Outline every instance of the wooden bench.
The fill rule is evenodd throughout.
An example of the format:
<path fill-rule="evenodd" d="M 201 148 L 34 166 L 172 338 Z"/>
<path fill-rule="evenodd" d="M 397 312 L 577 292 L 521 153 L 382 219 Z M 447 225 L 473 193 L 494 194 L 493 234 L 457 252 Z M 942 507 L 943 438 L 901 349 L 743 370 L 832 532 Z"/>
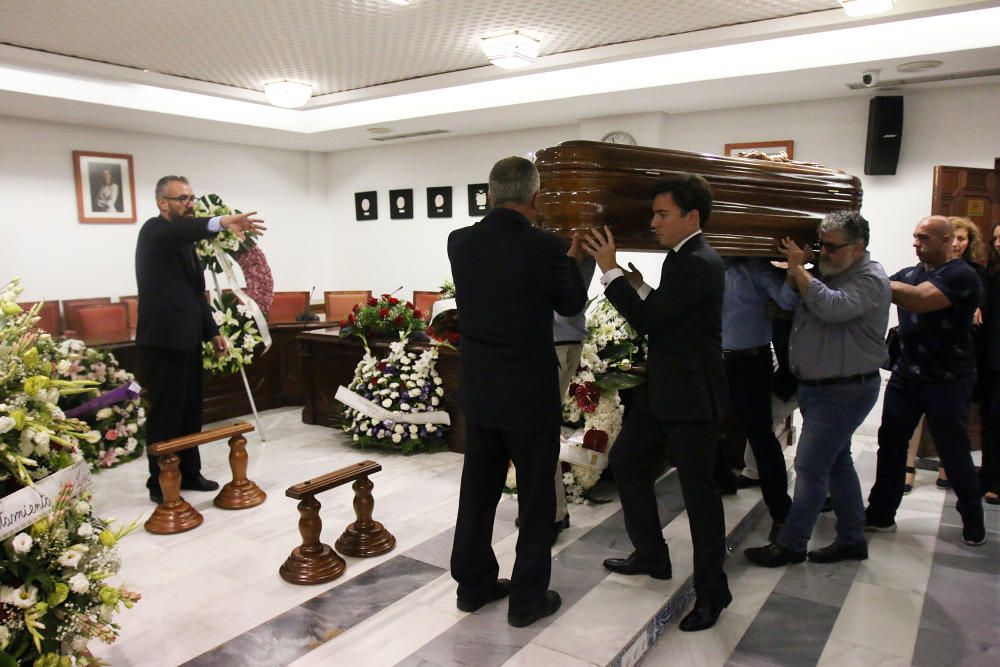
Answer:
<path fill-rule="evenodd" d="M 380 522 L 372 520 L 374 501 L 372 494 L 373 485 L 368 476 L 381 470 L 381 464 L 368 460 L 295 485 L 286 489 L 286 496 L 299 500 L 298 509 L 300 514 L 299 529 L 303 542 L 301 546 L 295 548 L 279 569 L 282 578 L 293 584 L 316 584 L 333 580 L 342 574 L 346 565 L 336 550 L 348 556 L 359 557 L 376 556 L 390 551 L 395 545 L 395 539 Z M 357 520 L 349 524 L 335 544 L 337 550 L 319 541 L 323 523 L 319 515 L 320 505 L 315 495 L 352 481 L 355 494 L 353 503 Z"/>
<path fill-rule="evenodd" d="M 244 421 L 230 425 L 149 445 L 148 452 L 159 457 L 159 483 L 164 497 L 145 524 L 146 531 L 157 534 L 175 534 L 195 528 L 203 522 L 203 516 L 180 496 L 180 484 L 179 459 L 177 452 L 227 438 L 230 449 L 229 459 L 233 480 L 224 485 L 214 500 L 214 504 L 223 509 L 246 509 L 263 503 L 267 494 L 246 476 L 247 464 L 246 440 L 241 434 L 253 431 L 254 427 Z"/>

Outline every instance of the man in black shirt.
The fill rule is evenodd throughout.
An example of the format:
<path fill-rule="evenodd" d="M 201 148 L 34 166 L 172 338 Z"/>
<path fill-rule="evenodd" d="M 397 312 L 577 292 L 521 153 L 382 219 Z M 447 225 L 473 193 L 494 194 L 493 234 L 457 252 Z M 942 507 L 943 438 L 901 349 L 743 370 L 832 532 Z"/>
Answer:
<path fill-rule="evenodd" d="M 913 245 L 920 263 L 890 276 L 893 298 L 898 307 L 900 352 L 885 393 L 882 421 L 878 434 L 879 445 L 876 481 L 871 491 L 866 516 L 866 531 L 891 532 L 896 529 L 894 518 L 903 494 L 907 446 L 921 415 L 925 415 L 942 463 L 947 470 L 958 500 L 957 508 L 963 519 L 963 542 L 977 547 L 986 541 L 983 510 L 966 424 L 969 403 L 976 376 L 975 355 L 972 339 L 973 315 L 980 301 L 981 283 L 974 270 L 963 259 L 951 257 L 952 225 L 944 216 L 932 216 L 920 221 L 913 235 Z"/>

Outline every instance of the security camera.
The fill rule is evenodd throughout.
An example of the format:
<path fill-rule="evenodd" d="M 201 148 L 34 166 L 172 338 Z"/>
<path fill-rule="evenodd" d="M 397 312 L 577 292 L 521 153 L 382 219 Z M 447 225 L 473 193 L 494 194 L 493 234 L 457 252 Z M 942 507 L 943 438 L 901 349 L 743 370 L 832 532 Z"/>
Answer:
<path fill-rule="evenodd" d="M 861 82 L 865 87 L 872 87 L 878 85 L 880 70 L 869 70 L 862 73 Z"/>

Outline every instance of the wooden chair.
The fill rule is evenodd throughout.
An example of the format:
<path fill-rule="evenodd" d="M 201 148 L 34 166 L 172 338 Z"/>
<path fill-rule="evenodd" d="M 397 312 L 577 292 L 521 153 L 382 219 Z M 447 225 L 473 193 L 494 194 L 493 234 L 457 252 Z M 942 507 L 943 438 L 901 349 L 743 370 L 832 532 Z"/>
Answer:
<path fill-rule="evenodd" d="M 53 336 L 57 336 L 61 334 L 62 330 L 60 326 L 59 305 L 59 301 L 45 301 L 38 314 L 40 318 L 36 326 L 43 331 L 48 333 Z M 28 311 L 38 302 L 34 301 L 28 302 L 19 302 L 18 304 L 24 311 Z"/>
<path fill-rule="evenodd" d="M 64 332 L 67 337 L 79 336 L 78 331 L 80 327 L 79 318 L 77 314 L 80 308 L 88 306 L 110 304 L 112 299 L 109 297 L 91 298 L 65 300 L 61 301 L 63 314 Z"/>
<path fill-rule="evenodd" d="M 371 291 L 356 291 L 325 291 L 324 296 L 325 312 L 326 320 L 330 322 L 341 322 L 345 320 L 355 305 L 364 304 L 372 295 Z"/>
<path fill-rule="evenodd" d="M 431 313 L 434 303 L 440 298 L 440 292 L 436 291 L 420 291 L 414 290 L 412 302 L 415 308 L 421 311 L 424 320 L 430 321 Z"/>
<path fill-rule="evenodd" d="M 308 306 L 309 295 L 309 291 L 290 291 L 288 292 L 275 292 L 270 311 L 268 314 L 268 322 L 275 323 L 295 322 L 297 317 L 307 310 Z"/>
<path fill-rule="evenodd" d="M 75 309 L 79 324 L 75 334 L 84 341 L 100 340 L 107 340 L 113 338 L 124 340 L 130 338 L 128 306 L 124 303 L 109 303 L 107 304 L 86 306 Z"/>
<path fill-rule="evenodd" d="M 128 314 L 128 327 L 134 332 L 137 326 L 138 314 L 138 295 L 131 295 L 127 296 L 119 296 L 119 302 L 127 304 Z"/>

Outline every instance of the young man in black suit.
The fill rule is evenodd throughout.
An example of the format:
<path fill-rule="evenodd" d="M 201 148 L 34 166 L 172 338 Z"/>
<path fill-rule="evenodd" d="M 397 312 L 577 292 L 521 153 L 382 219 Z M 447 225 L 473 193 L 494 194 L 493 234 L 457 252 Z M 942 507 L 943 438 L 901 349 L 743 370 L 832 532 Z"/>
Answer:
<path fill-rule="evenodd" d="M 195 197 L 186 178 L 179 176 L 165 176 L 156 185 L 156 199 L 160 214 L 146 221 L 139 233 L 136 250 L 136 276 L 138 288 L 138 317 L 136 337 L 142 379 L 150 405 L 147 423 L 147 439 L 150 444 L 201 431 L 202 406 L 202 341 L 212 340 L 218 354 L 223 354 L 227 340 L 219 334 L 206 299 L 203 269 L 195 253 L 195 243 L 213 236 L 225 227 L 242 238 L 247 231 L 264 229 L 253 216 L 256 212 L 207 218 L 194 218 Z M 218 483 L 202 477 L 198 447 L 179 452 L 182 489 L 204 491 L 218 489 Z M 157 458 L 148 454 L 149 476 L 147 486 L 152 502 L 162 502 Z"/>
<path fill-rule="evenodd" d="M 558 365 L 553 342 L 553 311 L 567 316 L 581 311 L 586 301 L 586 290 L 573 259 L 581 254 L 575 237 L 568 253 L 559 237 L 534 227 L 540 176 L 532 163 L 522 157 L 508 157 L 496 163 L 489 175 L 489 197 L 493 209 L 478 223 L 452 232 L 447 242 L 461 323 L 460 399 L 466 419 L 467 439 L 451 565 L 452 575 L 458 583 L 457 607 L 468 613 L 509 594 L 508 622 L 515 627 L 523 627 L 555 612 L 562 602 L 557 592 L 548 590 L 551 568 L 552 517 L 555 511 L 554 471 L 558 455 L 561 404 L 558 387 Z M 499 567 L 491 543 L 495 513 L 511 459 L 517 470 L 519 530 L 512 580 L 498 579 Z"/>
<path fill-rule="evenodd" d="M 724 263 L 700 234 L 711 212 L 712 196 L 708 183 L 699 175 L 679 174 L 656 184 L 653 193 L 651 228 L 662 247 L 668 248 L 657 289 L 645 285 L 637 271 L 626 272 L 617 265 L 615 241 L 609 229 L 593 230 L 583 243 L 598 261 L 607 298 L 640 334 L 649 334 L 646 396 L 635 402 L 612 449 L 609 462 L 618 485 L 627 530 L 635 550 L 629 557 L 604 560 L 604 567 L 619 574 L 647 574 L 658 579 L 669 579 L 673 574 L 658 515 L 653 475 L 664 441 L 668 442 L 677 468 L 689 520 L 694 552 L 694 586 L 697 598 L 694 608 L 679 624 L 682 631 L 696 631 L 711 627 L 732 599 L 723 569 L 726 552 L 723 506 L 713 476 L 719 418 L 727 410 L 727 390 L 721 351 L 721 311 L 724 289 Z"/>

